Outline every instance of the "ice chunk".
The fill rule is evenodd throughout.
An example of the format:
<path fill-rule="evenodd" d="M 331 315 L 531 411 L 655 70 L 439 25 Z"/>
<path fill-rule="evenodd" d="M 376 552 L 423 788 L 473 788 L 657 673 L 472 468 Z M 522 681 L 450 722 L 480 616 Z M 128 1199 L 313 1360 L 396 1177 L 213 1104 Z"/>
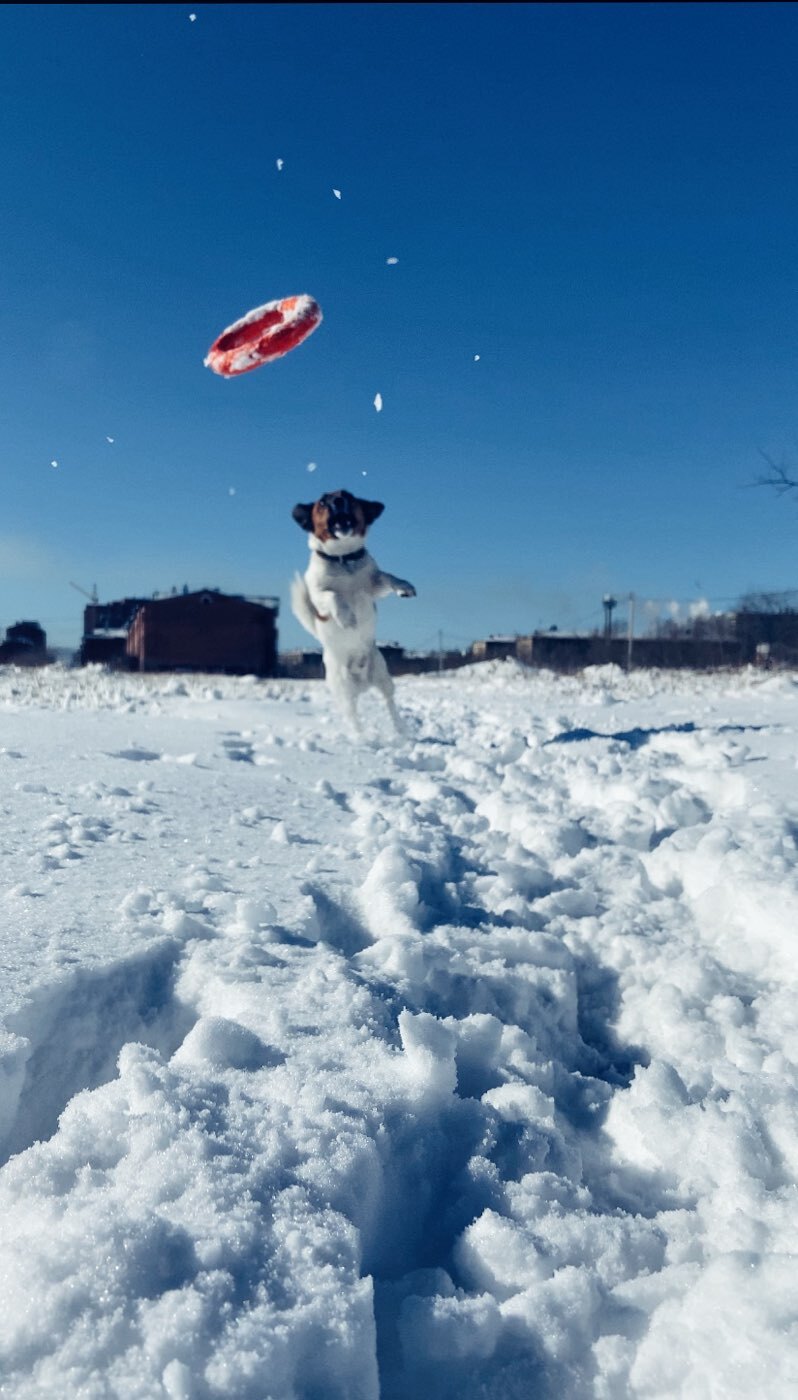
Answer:
<path fill-rule="evenodd" d="M 191 1030 L 174 1057 L 174 1063 L 202 1067 L 209 1065 L 218 1069 L 233 1069 L 253 1071 L 283 1062 L 280 1053 L 264 1043 L 259 1036 L 240 1023 L 224 1017 L 212 1016 L 201 1018 Z"/>
<path fill-rule="evenodd" d="M 447 1099 L 454 1093 L 457 1079 L 455 1057 L 456 1040 L 452 1028 L 425 1011 L 415 1014 L 405 1009 L 399 1015 L 398 1022 L 404 1055 L 406 1081 L 413 1098 L 425 1100 Z"/>

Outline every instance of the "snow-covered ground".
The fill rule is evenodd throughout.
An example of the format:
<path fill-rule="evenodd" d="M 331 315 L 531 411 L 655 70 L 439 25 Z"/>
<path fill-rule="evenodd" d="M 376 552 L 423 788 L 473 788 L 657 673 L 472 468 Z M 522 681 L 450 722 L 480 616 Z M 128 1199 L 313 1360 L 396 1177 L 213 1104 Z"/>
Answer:
<path fill-rule="evenodd" d="M 377 697 L 368 712 L 370 739 L 355 745 L 342 738 L 323 685 L 193 676 L 113 676 L 97 670 L 0 671 L 3 1024 L 0 1045 L 0 1395 L 16 1399 L 369 1400 L 657 1397 L 794 1397 L 798 1392 L 798 1219 L 797 972 L 798 676 L 749 673 L 706 676 L 599 671 L 559 679 L 504 663 L 398 683 L 409 737 L 391 740 Z"/>

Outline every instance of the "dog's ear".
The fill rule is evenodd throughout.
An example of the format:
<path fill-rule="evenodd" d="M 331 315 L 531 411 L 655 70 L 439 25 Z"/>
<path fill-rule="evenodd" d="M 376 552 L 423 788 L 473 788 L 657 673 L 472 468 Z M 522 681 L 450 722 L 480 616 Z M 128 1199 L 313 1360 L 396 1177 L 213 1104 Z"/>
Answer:
<path fill-rule="evenodd" d="M 312 517 L 313 503 L 305 504 L 299 503 L 292 509 L 292 517 L 300 526 L 303 530 L 310 531 L 312 528 Z"/>
<path fill-rule="evenodd" d="M 360 504 L 362 506 L 366 525 L 369 526 L 381 515 L 385 508 L 383 503 L 374 501 L 361 500 Z"/>

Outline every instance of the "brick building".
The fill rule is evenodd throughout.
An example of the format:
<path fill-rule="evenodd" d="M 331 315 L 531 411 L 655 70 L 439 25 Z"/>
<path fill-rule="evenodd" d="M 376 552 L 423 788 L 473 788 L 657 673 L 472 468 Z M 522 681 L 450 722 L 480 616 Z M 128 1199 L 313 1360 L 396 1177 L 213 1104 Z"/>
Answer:
<path fill-rule="evenodd" d="M 260 600 L 223 594 L 216 590 L 202 590 L 146 600 L 139 605 L 127 631 L 126 654 L 133 669 L 144 671 L 190 670 L 271 676 L 277 671 L 277 599 Z"/>

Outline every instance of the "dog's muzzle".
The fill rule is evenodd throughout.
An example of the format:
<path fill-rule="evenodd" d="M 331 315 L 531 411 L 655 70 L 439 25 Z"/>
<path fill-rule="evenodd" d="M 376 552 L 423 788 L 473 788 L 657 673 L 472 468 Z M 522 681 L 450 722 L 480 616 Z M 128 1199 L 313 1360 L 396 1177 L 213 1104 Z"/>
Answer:
<path fill-rule="evenodd" d="M 355 533 L 356 523 L 352 515 L 347 512 L 331 512 L 328 518 L 328 529 L 331 534 L 336 537 L 348 536 Z"/>
<path fill-rule="evenodd" d="M 321 503 L 327 507 L 328 512 L 326 529 L 334 537 L 345 537 L 354 534 L 357 529 L 357 522 L 351 508 L 351 504 L 344 494 L 331 493 L 321 498 Z"/>

